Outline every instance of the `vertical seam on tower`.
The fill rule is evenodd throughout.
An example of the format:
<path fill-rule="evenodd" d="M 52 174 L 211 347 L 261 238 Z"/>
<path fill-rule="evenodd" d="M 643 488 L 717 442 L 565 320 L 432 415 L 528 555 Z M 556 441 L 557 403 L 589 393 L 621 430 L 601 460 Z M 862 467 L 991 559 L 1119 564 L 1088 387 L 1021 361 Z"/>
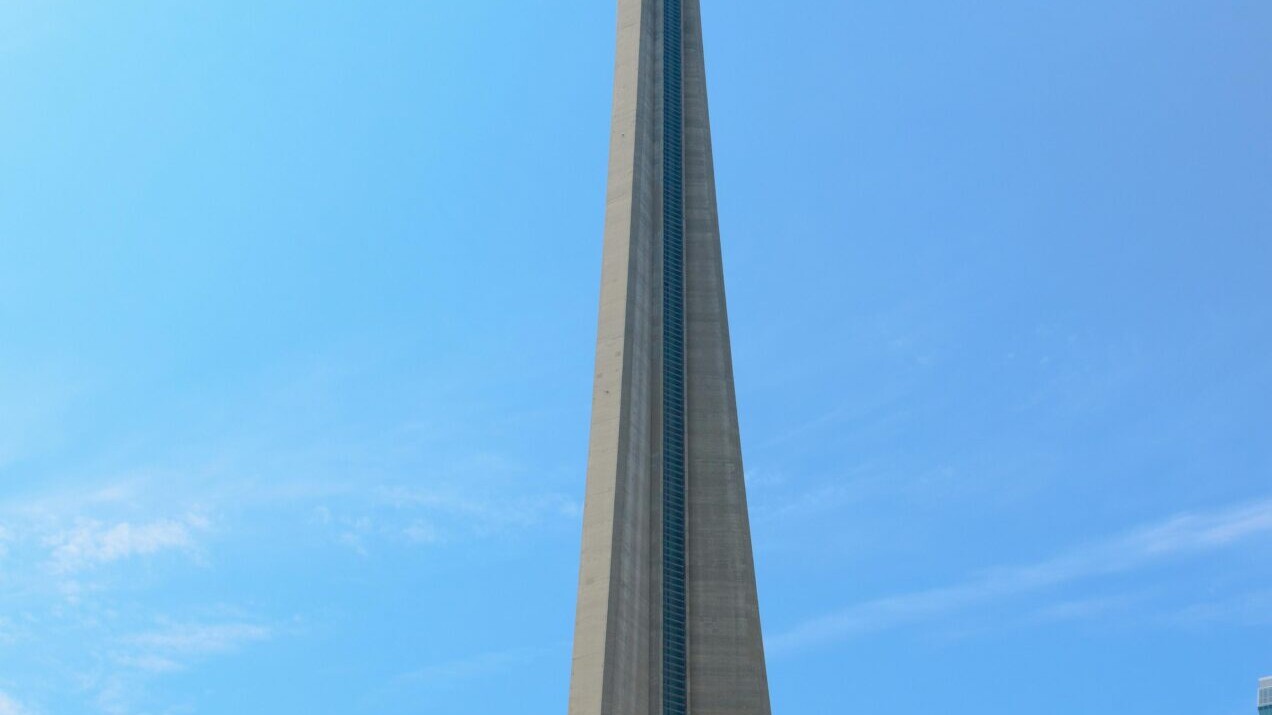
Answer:
<path fill-rule="evenodd" d="M 664 0 L 663 7 L 663 320 L 663 559 L 663 626 L 662 695 L 664 715 L 688 715 L 688 664 L 686 525 L 686 423 L 685 400 L 683 113 L 683 20 L 681 0 Z"/>

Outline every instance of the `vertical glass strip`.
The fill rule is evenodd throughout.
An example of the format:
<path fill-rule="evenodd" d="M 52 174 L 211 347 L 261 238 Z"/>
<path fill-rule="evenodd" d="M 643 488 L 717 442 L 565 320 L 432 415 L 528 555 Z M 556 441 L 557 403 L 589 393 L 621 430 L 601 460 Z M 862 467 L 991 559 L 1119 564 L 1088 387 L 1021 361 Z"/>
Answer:
<path fill-rule="evenodd" d="M 664 124 L 663 129 L 663 453 L 663 564 L 663 645 L 662 674 L 664 715 L 688 715 L 687 675 L 686 508 L 684 293 L 684 226 L 682 80 L 682 56 L 683 34 L 681 0 L 664 0 L 663 87 Z"/>

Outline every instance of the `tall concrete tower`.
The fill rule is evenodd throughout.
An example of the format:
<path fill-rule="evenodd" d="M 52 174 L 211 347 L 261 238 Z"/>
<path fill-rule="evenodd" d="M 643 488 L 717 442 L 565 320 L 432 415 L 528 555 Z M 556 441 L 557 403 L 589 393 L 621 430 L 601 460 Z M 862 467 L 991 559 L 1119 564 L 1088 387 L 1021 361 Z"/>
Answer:
<path fill-rule="evenodd" d="M 707 100 L 699 0 L 618 0 L 618 33 L 598 335 L 578 603 L 569 714 L 578 715 L 769 715 L 770 709 L 744 483 L 726 309 Z"/>
<path fill-rule="evenodd" d="M 1272 677 L 1260 678 L 1259 684 L 1258 701 L 1258 715 L 1272 715 Z"/>

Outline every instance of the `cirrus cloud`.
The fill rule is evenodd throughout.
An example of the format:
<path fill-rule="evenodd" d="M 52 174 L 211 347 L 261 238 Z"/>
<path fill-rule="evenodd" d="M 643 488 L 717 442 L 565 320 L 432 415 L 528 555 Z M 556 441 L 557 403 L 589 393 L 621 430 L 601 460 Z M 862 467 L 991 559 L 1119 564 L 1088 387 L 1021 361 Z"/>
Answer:
<path fill-rule="evenodd" d="M 991 569 L 962 582 L 926 590 L 895 594 L 855 604 L 804 622 L 776 636 L 768 643 L 775 652 L 791 651 L 945 616 L 971 607 L 1090 578 L 1132 571 L 1165 560 L 1212 552 L 1272 534 L 1272 499 L 1262 499 L 1211 512 L 1180 514 L 1031 564 Z"/>
<path fill-rule="evenodd" d="M 30 711 L 25 708 L 14 699 L 4 692 L 0 690 L 0 715 L 29 715 Z"/>
<path fill-rule="evenodd" d="M 153 555 L 164 551 L 193 549 L 194 533 L 208 529 L 210 525 L 206 518 L 192 514 L 183 519 L 165 519 L 142 523 L 121 522 L 109 524 L 94 520 L 84 520 L 71 527 L 48 536 L 45 541 L 51 550 L 50 565 L 58 573 L 73 573 L 88 568 L 137 556 Z"/>

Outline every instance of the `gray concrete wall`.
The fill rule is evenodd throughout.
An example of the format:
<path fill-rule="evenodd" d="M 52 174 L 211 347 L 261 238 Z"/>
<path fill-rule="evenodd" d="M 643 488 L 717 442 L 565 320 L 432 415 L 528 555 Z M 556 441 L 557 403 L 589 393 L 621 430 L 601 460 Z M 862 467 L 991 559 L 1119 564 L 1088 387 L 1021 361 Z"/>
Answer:
<path fill-rule="evenodd" d="M 650 580 L 654 559 L 649 536 L 652 529 L 649 494 L 654 473 L 650 426 L 654 407 L 653 312 L 659 305 L 651 284 L 655 246 L 657 166 L 654 162 L 655 50 L 657 23 L 652 2 L 620 0 L 600 306 L 579 587 L 569 711 L 570 715 L 649 715 L 651 646 Z"/>
<path fill-rule="evenodd" d="M 769 715 L 770 709 L 740 443 L 727 314 L 707 98 L 707 87 L 699 0 L 684 0 L 685 234 L 688 449 L 688 547 L 690 711 L 695 715 Z"/>
<path fill-rule="evenodd" d="M 619 0 L 617 53 L 592 419 L 569 714 L 574 715 L 657 715 L 661 708 L 661 556 L 660 470 L 661 342 L 661 0 Z M 769 705 L 737 421 L 711 151 L 699 0 L 685 0 L 684 74 L 686 215 L 686 381 L 687 385 L 690 710 L 696 715 L 769 715 Z"/>

